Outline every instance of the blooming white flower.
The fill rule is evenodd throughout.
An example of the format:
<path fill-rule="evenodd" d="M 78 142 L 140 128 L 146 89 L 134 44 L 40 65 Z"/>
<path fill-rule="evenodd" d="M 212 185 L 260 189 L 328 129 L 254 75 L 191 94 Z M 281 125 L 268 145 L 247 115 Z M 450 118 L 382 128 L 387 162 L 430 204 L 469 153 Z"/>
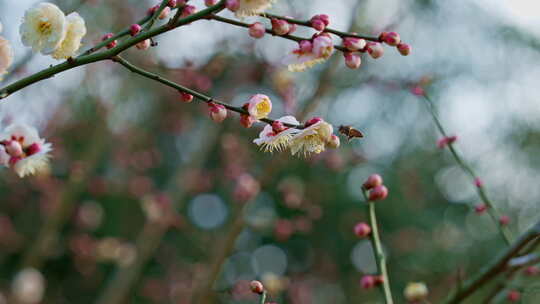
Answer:
<path fill-rule="evenodd" d="M 16 142 L 16 146 L 22 147 L 22 153 L 12 152 L 18 154 L 11 154 L 8 165 L 12 167 L 15 172 L 21 177 L 28 175 L 34 174 L 44 169 L 48 166 L 49 157 L 49 153 L 52 149 L 51 144 L 40 138 L 36 129 L 27 125 L 21 125 L 12 125 L 7 127 L 0 139 L 3 147 L 9 146 L 12 141 Z M 10 149 L 3 149 L 8 153 L 10 153 Z"/>
<path fill-rule="evenodd" d="M 40 3 L 26 11 L 21 25 L 19 30 L 20 32 L 22 42 L 25 46 L 32 47 L 34 52 L 40 52 L 43 54 L 51 54 L 58 48 L 66 36 L 67 28 L 67 22 L 64 13 L 54 4 L 44 2 L 46 3 Z"/>
<path fill-rule="evenodd" d="M 288 65 L 288 69 L 293 72 L 300 72 L 305 70 L 328 59 L 332 54 L 334 50 L 332 39 L 329 35 L 322 34 L 313 39 L 313 42 L 307 41 L 301 41 L 299 48 L 292 51 L 292 53 L 285 57 L 283 61 L 284 64 Z"/>
<path fill-rule="evenodd" d="M 11 65 L 13 61 L 13 51 L 9 42 L 9 41 L 4 38 L 0 36 L 0 80 L 2 80 L 3 76 L 3 75 L 7 73 L 7 70 Z"/>
<path fill-rule="evenodd" d="M 257 94 L 252 96 L 246 105 L 249 115 L 255 119 L 259 119 L 266 118 L 272 110 L 272 103 L 269 97 L 265 95 L 261 94 Z"/>
<path fill-rule="evenodd" d="M 84 19 L 77 13 L 73 12 L 66 17 L 67 25 L 67 30 L 66 35 L 64 39 L 59 46 L 52 55 L 53 58 L 58 59 L 66 59 L 74 56 L 80 47 L 82 38 L 85 36 L 87 31 Z"/>
<path fill-rule="evenodd" d="M 306 123 L 306 127 L 296 134 L 295 134 L 291 140 L 290 147 L 292 155 L 301 154 L 307 156 L 313 153 L 319 154 L 324 151 L 327 143 L 331 138 L 333 131 L 333 126 L 320 118 L 314 118 Z"/>
<path fill-rule="evenodd" d="M 281 127 L 275 127 L 276 123 L 275 122 L 274 126 L 270 125 L 266 125 L 260 133 L 258 138 L 253 141 L 256 144 L 261 147 L 262 150 L 266 152 L 273 152 L 274 150 L 281 151 L 289 147 L 290 146 L 290 142 L 294 134 L 300 132 L 300 130 L 293 128 L 288 128 L 281 125 Z M 292 116 L 285 116 L 275 120 L 282 124 L 284 123 L 296 125 L 300 125 L 296 118 Z"/>
<path fill-rule="evenodd" d="M 239 7 L 237 11 L 236 9 L 235 15 L 238 17 L 243 17 L 257 15 L 264 12 L 265 10 L 269 9 L 276 0 L 239 0 Z"/>

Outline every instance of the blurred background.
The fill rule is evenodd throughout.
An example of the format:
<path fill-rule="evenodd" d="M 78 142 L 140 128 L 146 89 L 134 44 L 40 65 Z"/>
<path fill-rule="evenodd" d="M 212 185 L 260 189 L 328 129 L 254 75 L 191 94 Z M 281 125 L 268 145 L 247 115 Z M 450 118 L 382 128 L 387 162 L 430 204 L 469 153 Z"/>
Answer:
<path fill-rule="evenodd" d="M 339 52 L 326 63 L 304 73 L 289 73 L 279 60 L 297 44 L 270 36 L 254 41 L 244 29 L 202 20 L 157 37 L 158 46 L 147 51 L 127 50 L 124 54 L 131 62 L 189 87 L 240 106 L 254 93 L 268 94 L 274 103 L 273 118 L 292 113 L 302 119 L 320 115 L 335 126 L 349 124 L 365 133 L 365 139 L 342 143 L 342 147 L 308 159 L 291 157 L 288 153 L 263 154 L 253 142 L 263 125 L 243 129 L 234 114 L 221 125 L 209 120 L 206 107 L 198 103 L 184 104 L 176 91 L 135 75 L 111 62 L 102 62 L 68 71 L 14 94 L 0 104 L 2 127 L 16 121 L 36 125 L 55 148 L 50 170 L 42 175 L 19 180 L 10 170 L 0 171 L 0 303 L 256 303 L 257 298 L 249 292 L 248 281 L 260 278 L 276 303 L 382 303 L 378 291 L 360 289 L 359 278 L 376 270 L 369 240 L 359 240 L 352 231 L 356 222 L 368 220 L 359 188 L 370 173 L 381 173 L 391 195 L 377 206 L 383 242 L 387 253 L 391 286 L 398 303 L 403 303 L 402 290 L 408 281 L 426 281 L 433 304 L 439 302 L 459 279 L 469 277 L 505 247 L 488 215 L 476 216 L 472 207 L 479 202 L 472 183 L 447 152 L 436 147 L 437 133 L 422 100 L 408 92 L 411 86 L 421 81 L 436 102 L 443 125 L 459 138 L 456 146 L 483 179 L 497 207 L 512 218 L 510 229 L 516 234 L 524 231 L 540 218 L 540 158 L 540 64 L 540 4 L 532 0 L 498 1 L 476 0 L 437 1 L 425 0 L 301 0 L 279 1 L 269 12 L 306 19 L 321 12 L 330 15 L 333 29 L 376 35 L 385 30 L 397 31 L 414 50 L 407 58 L 388 47 L 378 61 L 364 56 L 360 70 L 347 70 Z M 140 19 L 155 1 L 58 0 L 54 2 L 66 13 L 76 10 L 86 21 L 88 31 L 83 48 L 93 45 L 105 33 L 118 31 Z M 2 86 L 56 63 L 49 56 L 33 55 L 20 42 L 18 30 L 24 11 L 37 1 L 0 1 L 0 21 L 15 50 L 18 69 L 2 82 Z M 537 303 L 539 295 L 531 291 L 523 293 L 523 303 Z M 485 288 L 466 303 L 480 303 L 491 288 Z M 313 30 L 301 29 L 297 35 L 309 37 Z M 190 4 L 203 8 L 203 0 L 192 0 Z"/>

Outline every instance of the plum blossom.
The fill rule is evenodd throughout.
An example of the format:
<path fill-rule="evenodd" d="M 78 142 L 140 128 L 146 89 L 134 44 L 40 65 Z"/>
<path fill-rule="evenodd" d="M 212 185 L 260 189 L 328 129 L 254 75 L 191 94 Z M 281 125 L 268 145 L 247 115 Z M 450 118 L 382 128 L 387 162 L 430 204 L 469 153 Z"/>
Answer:
<path fill-rule="evenodd" d="M 271 7 L 276 0 L 237 0 L 233 2 L 237 2 L 239 3 L 232 6 L 235 8 L 235 16 L 240 17 L 253 16 L 262 13 Z"/>
<path fill-rule="evenodd" d="M 263 118 L 267 118 L 272 109 L 272 103 L 269 97 L 263 94 L 257 94 L 253 95 L 245 105 L 246 109 L 251 117 L 258 120 Z"/>
<path fill-rule="evenodd" d="M 323 33 L 317 36 L 311 41 L 304 40 L 299 43 L 299 48 L 292 51 L 292 53 L 285 57 L 283 61 L 284 64 L 288 65 L 288 69 L 293 72 L 298 72 L 303 71 L 315 65 L 323 62 L 331 56 L 334 50 L 332 39 L 329 35 Z"/>
<path fill-rule="evenodd" d="M 313 153 L 319 154 L 324 151 L 327 144 L 330 139 L 333 132 L 333 126 L 322 119 L 317 117 L 310 120 L 306 123 L 306 127 L 295 134 L 291 140 L 291 144 L 290 148 L 293 155 L 300 154 L 307 156 Z"/>
<path fill-rule="evenodd" d="M 296 133 L 300 132 L 300 130 L 293 128 L 286 127 L 282 124 L 286 123 L 287 124 L 298 125 L 300 124 L 295 117 L 291 116 L 285 116 L 278 119 L 271 125 L 266 125 L 260 133 L 258 138 L 253 141 L 256 144 L 261 147 L 262 150 L 266 152 L 273 152 L 274 150 L 281 151 L 289 147 L 291 139 Z"/>
<path fill-rule="evenodd" d="M 40 52 L 47 55 L 53 53 L 60 45 L 66 36 L 68 25 L 64 14 L 55 4 L 44 2 L 36 5 L 26 11 L 19 29 L 22 42 L 25 46 L 31 47 L 34 52 Z"/>
<path fill-rule="evenodd" d="M 81 45 L 81 39 L 85 36 L 87 31 L 84 19 L 77 13 L 73 12 L 66 17 L 67 25 L 67 30 L 65 38 L 61 43 L 59 47 L 56 49 L 52 55 L 53 58 L 58 59 L 66 59 L 75 56 L 77 52 Z"/>
<path fill-rule="evenodd" d="M 7 127 L 0 137 L 0 164 L 12 168 L 21 178 L 25 176 L 34 174 L 46 168 L 49 160 L 49 153 L 52 149 L 50 143 L 46 143 L 44 139 L 40 138 L 36 129 L 27 125 L 20 124 Z M 9 158 L 6 163 L 7 156 Z"/>

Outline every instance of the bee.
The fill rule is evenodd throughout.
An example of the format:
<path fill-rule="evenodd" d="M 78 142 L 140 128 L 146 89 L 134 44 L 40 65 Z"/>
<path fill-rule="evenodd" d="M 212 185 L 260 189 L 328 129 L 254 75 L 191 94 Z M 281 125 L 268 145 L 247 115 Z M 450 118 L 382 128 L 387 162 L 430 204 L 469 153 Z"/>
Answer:
<path fill-rule="evenodd" d="M 349 141 L 355 137 L 360 138 L 364 137 L 363 133 L 356 129 L 350 126 L 345 126 L 341 125 L 340 127 L 339 125 L 339 133 L 343 134 L 343 135 L 347 136 L 347 137 Z"/>

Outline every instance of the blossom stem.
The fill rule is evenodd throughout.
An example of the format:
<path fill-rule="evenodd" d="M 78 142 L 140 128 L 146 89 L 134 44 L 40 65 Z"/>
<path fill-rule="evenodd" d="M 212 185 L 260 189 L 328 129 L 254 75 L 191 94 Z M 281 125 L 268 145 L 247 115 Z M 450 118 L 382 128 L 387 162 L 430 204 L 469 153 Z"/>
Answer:
<path fill-rule="evenodd" d="M 350 33 L 340 31 L 329 28 L 325 28 L 323 32 L 331 33 L 338 36 L 342 38 L 347 37 L 351 37 L 358 38 L 370 41 L 380 42 L 380 38 L 376 37 L 361 35 Z M 270 19 L 274 18 L 284 20 L 291 23 L 308 27 L 311 27 L 311 22 L 309 21 L 300 20 L 288 17 L 267 13 L 263 13 L 259 15 L 261 16 Z"/>
<path fill-rule="evenodd" d="M 517 239 L 513 244 L 498 256 L 495 260 L 479 271 L 477 275 L 471 279 L 463 283 L 460 288 L 451 293 L 443 303 L 446 304 L 455 304 L 460 303 L 488 282 L 506 270 L 510 261 L 516 256 L 530 243 L 540 238 L 540 222 L 537 222 L 534 226 Z"/>
<path fill-rule="evenodd" d="M 156 20 L 163 11 L 167 6 L 168 5 L 168 1 L 166 0 L 162 0 L 161 4 L 160 5 L 157 10 L 153 13 L 145 26 L 143 30 L 146 31 L 148 31 L 154 24 Z"/>
<path fill-rule="evenodd" d="M 265 304 L 266 302 L 267 293 L 266 290 L 260 295 L 260 299 L 259 304 Z"/>
<path fill-rule="evenodd" d="M 236 20 L 223 17 L 213 14 L 209 16 L 210 19 L 229 24 L 241 27 L 249 28 L 251 25 L 247 23 L 238 21 Z M 301 37 L 288 34 L 282 35 L 277 35 L 274 31 L 270 29 L 265 29 L 266 33 L 279 37 L 290 40 L 298 42 L 305 40 L 309 40 L 311 38 L 303 38 Z M 334 48 L 340 51 L 345 52 L 350 52 L 345 48 L 341 46 L 335 44 Z"/>
<path fill-rule="evenodd" d="M 78 56 L 77 58 L 72 58 L 62 63 L 53 66 L 31 75 L 0 89 L 0 100 L 6 98 L 13 93 L 42 80 L 52 77 L 59 73 L 84 65 L 109 59 L 117 55 L 140 42 L 182 26 L 204 18 L 210 14 L 220 11 L 224 8 L 224 1 L 220 1 L 219 3 L 179 20 L 174 24 L 165 24 L 161 26 L 142 33 L 128 40 L 111 49 L 98 53 Z M 99 43 L 96 47 L 101 46 Z"/>
<path fill-rule="evenodd" d="M 477 192 L 480 198 L 486 206 L 488 206 L 487 210 L 493 220 L 497 226 L 501 235 L 507 244 L 510 245 L 512 241 L 512 235 L 507 226 L 498 224 L 501 214 L 488 196 L 486 191 L 483 185 L 477 185 Z M 448 147 L 453 157 L 463 171 L 467 173 L 472 179 L 474 181 L 478 180 L 478 177 L 473 170 L 462 158 L 452 143 L 448 143 Z M 426 106 L 438 129 L 442 136 L 448 137 L 447 133 L 439 119 L 433 102 L 427 94 L 423 94 L 423 96 L 426 101 Z"/>
<path fill-rule="evenodd" d="M 202 102 L 219 104 L 231 111 L 236 112 L 240 114 L 249 115 L 249 113 L 244 109 L 240 107 L 235 107 L 223 102 L 217 100 L 211 97 L 191 89 L 190 89 L 156 74 L 152 73 L 134 65 L 129 62 L 120 56 L 116 56 L 111 59 L 120 64 L 132 72 L 156 81 L 173 88 L 181 92 L 184 92 L 192 95 Z M 288 127 L 300 129 L 304 128 L 304 126 L 284 123 L 284 125 Z M 272 124 L 275 120 L 266 118 L 260 120 L 268 124 Z"/>
<path fill-rule="evenodd" d="M 372 201 L 369 201 L 368 196 L 367 190 L 362 189 L 362 192 L 368 206 L 369 218 L 369 223 L 371 227 L 372 231 L 370 237 L 377 265 L 378 273 L 383 278 L 381 287 L 381 291 L 384 297 L 386 304 L 393 304 L 393 300 L 391 291 L 390 286 L 389 279 L 386 262 L 386 257 L 383 250 L 378 228 L 378 225 L 376 215 L 376 203 Z"/>

